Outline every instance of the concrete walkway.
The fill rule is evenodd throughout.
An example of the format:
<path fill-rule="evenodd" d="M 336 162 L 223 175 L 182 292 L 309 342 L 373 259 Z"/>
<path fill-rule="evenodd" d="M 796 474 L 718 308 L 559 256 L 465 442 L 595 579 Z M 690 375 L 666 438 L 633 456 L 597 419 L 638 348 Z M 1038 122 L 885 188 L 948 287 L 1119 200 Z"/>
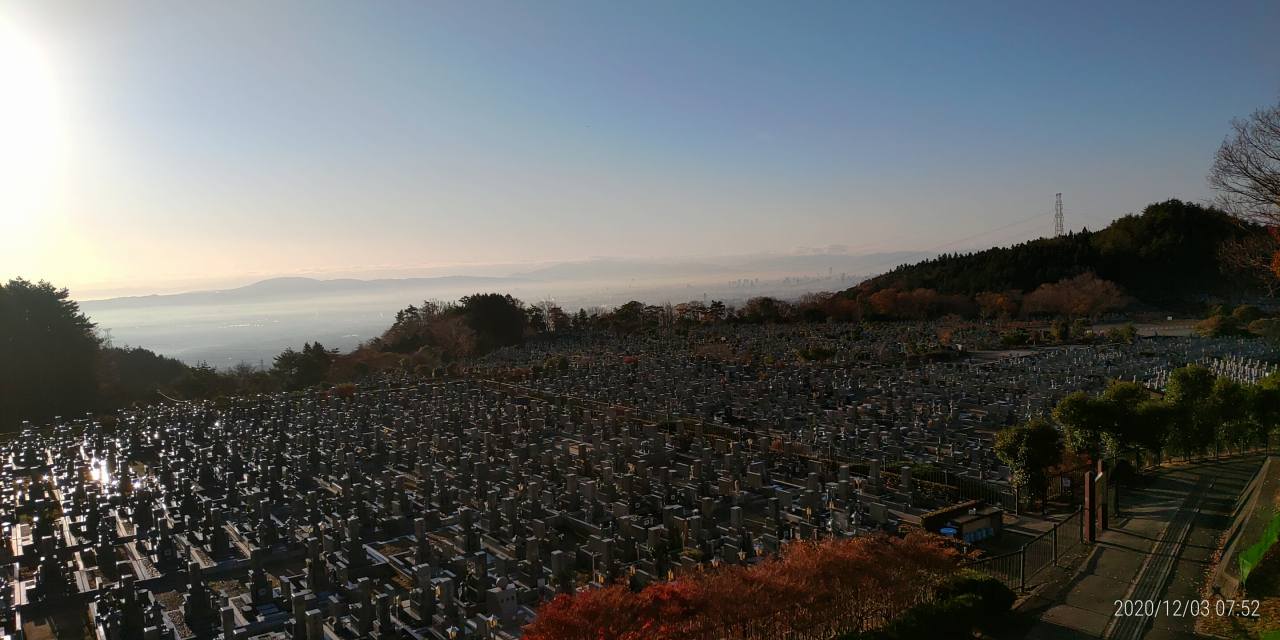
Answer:
<path fill-rule="evenodd" d="M 1019 606 L 1019 611 L 1039 618 L 1024 637 L 1039 640 L 1110 638 L 1129 640 L 1193 637 L 1194 617 L 1177 617 L 1162 609 L 1153 617 L 1116 617 L 1116 600 L 1132 599 L 1184 602 L 1198 598 L 1205 571 L 1216 548 L 1218 534 L 1228 526 L 1233 504 L 1264 458 L 1253 457 L 1170 466 L 1149 475 L 1143 486 L 1122 488 L 1120 517 L 1115 518 L 1074 572 L 1062 571 L 1047 581 Z"/>

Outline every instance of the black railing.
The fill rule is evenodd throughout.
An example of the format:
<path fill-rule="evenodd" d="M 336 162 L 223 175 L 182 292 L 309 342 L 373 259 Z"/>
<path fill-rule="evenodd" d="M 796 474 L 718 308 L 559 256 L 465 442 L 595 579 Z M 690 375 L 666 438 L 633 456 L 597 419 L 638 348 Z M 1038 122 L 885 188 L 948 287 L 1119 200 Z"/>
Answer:
<path fill-rule="evenodd" d="M 1056 566 L 1061 557 L 1082 543 L 1083 510 L 1078 508 L 1068 516 L 1015 551 L 979 559 L 966 564 L 968 568 L 983 572 L 999 579 L 1009 587 L 1020 591 L 1025 590 L 1028 581 L 1044 569 L 1052 565 Z"/>

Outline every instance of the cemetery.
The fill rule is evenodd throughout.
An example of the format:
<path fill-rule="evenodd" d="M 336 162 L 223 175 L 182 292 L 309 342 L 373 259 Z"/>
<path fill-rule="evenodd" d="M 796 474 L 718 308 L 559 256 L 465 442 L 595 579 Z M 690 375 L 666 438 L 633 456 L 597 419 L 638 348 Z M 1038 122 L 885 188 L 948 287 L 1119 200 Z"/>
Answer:
<path fill-rule="evenodd" d="M 873 534 L 943 533 L 961 546 L 1000 536 L 1004 514 L 1021 508 L 1007 469 L 991 452 L 995 432 L 1045 412 L 1072 390 L 1098 391 L 1117 378 L 1160 388 L 1172 368 L 1197 361 L 1232 379 L 1255 381 L 1271 372 L 1276 353 L 1266 342 L 1236 338 L 1147 338 L 1133 342 L 1000 350 L 993 336 L 967 335 L 925 357 L 905 346 L 904 329 L 927 341 L 934 327 L 829 324 L 725 328 L 679 336 L 623 336 L 603 332 L 553 336 L 493 352 L 456 376 L 379 378 L 351 387 L 152 405 L 124 411 L 112 423 L 73 418 L 28 428 L 3 446 L 1 524 L 5 538 L 2 628 L 13 637 L 75 626 L 102 640 L 171 639 L 516 638 L 555 594 L 619 584 L 637 588 L 709 567 L 754 565 L 794 540 L 844 539 Z"/>

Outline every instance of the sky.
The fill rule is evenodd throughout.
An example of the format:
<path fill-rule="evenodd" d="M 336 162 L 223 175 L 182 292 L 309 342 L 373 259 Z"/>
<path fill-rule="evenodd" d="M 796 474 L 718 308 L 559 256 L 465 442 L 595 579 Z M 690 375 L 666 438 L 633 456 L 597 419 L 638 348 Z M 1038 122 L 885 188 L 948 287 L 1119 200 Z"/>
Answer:
<path fill-rule="evenodd" d="M 594 256 L 656 258 L 804 251 L 966 250 L 1049 234 L 1054 193 L 1063 191 L 1068 228 L 1096 227 L 1159 199 L 1211 199 L 1204 175 L 1232 120 L 1280 99 L 1280 2 L 1098 2 L 1094 3 L 686 2 L 86 2 L 0 0 L 0 278 L 48 279 L 77 293 L 162 291 L 294 274 L 343 275 L 429 268 L 462 273 L 477 265 L 578 260 Z"/>

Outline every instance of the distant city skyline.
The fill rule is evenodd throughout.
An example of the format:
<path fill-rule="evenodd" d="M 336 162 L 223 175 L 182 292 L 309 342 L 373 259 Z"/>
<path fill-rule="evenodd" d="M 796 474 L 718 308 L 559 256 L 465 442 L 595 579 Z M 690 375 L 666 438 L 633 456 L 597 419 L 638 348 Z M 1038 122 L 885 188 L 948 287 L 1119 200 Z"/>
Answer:
<path fill-rule="evenodd" d="M 0 278 L 46 279 L 75 291 L 175 291 L 291 274 L 465 274 L 483 266 L 576 261 L 595 256 L 660 259 L 795 251 L 838 244 L 851 253 L 969 250 L 1050 234 L 1054 192 L 1064 192 L 1067 228 L 1097 227 L 1156 200 L 1212 198 L 1204 177 L 1231 121 L 1280 99 L 1280 4 L 1264 2 L 1017 6 L 982 3 L 642 3 L 306 3 L 0 2 Z"/>

